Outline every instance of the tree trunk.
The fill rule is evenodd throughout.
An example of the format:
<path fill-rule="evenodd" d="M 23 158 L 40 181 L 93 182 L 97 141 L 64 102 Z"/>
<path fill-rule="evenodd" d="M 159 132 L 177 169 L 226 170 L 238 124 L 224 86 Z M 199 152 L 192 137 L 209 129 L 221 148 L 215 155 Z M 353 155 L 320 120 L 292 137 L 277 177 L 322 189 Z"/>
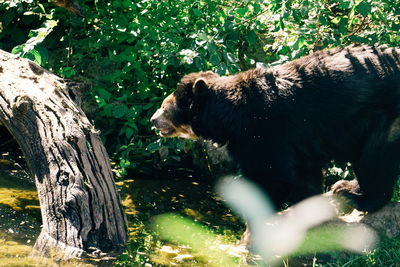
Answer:
<path fill-rule="evenodd" d="M 42 255 L 51 251 L 62 252 L 61 259 L 110 256 L 122 250 L 127 238 L 127 224 L 115 186 L 107 152 L 102 144 L 98 133 L 80 108 L 72 101 L 69 86 L 63 80 L 30 61 L 0 50 L 0 119 L 19 144 L 36 183 L 40 202 L 43 223 L 42 230 L 34 246 Z"/>

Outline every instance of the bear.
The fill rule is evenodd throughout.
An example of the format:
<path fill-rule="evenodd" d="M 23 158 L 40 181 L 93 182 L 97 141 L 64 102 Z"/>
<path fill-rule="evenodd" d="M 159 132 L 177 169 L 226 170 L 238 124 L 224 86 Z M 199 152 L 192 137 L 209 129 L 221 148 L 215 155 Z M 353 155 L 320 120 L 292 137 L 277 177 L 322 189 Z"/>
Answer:
<path fill-rule="evenodd" d="M 333 185 L 333 192 L 344 197 L 351 206 L 361 211 L 375 211 L 390 201 L 397 179 L 400 157 L 400 49 L 375 46 L 352 46 L 322 50 L 278 66 L 267 68 L 255 68 L 229 76 L 221 76 L 211 71 L 192 73 L 184 76 L 174 92 L 164 99 L 161 106 L 149 120 L 162 137 L 179 137 L 193 139 L 208 139 L 221 145 L 226 144 L 229 153 L 240 166 L 241 174 L 264 189 L 274 204 L 279 208 L 285 203 L 293 204 L 313 195 L 321 194 L 323 190 L 323 168 L 331 161 L 351 163 L 355 176 L 354 181 L 340 181 Z"/>

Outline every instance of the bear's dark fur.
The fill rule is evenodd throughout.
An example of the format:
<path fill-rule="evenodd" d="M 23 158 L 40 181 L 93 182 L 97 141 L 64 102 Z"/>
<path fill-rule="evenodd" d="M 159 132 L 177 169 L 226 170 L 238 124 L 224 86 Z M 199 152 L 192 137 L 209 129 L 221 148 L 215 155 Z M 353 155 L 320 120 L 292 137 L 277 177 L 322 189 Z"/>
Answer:
<path fill-rule="evenodd" d="M 351 162 L 358 182 L 342 182 L 335 185 L 333 190 L 348 197 L 352 205 L 359 210 L 376 210 L 390 200 L 397 177 L 400 159 L 400 49 L 372 47 L 351 47 L 320 51 L 280 66 L 265 69 L 257 68 L 231 76 L 221 77 L 211 72 L 192 73 L 184 77 L 175 92 L 168 97 L 151 119 L 154 126 L 160 129 L 162 136 L 202 137 L 222 144 L 226 143 L 229 151 L 241 166 L 242 174 L 262 186 L 277 205 L 287 201 L 295 202 L 311 195 L 321 193 L 323 179 L 321 169 L 330 161 Z"/>

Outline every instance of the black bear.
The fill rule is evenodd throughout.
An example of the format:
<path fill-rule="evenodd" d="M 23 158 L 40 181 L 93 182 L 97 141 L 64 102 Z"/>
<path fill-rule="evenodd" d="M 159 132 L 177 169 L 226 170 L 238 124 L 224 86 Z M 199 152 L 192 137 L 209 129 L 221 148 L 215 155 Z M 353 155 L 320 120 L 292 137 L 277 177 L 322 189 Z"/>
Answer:
<path fill-rule="evenodd" d="M 372 211 L 380 208 L 390 200 L 397 177 L 400 160 L 400 49 L 363 46 L 351 46 L 320 51 L 285 64 L 269 68 L 256 68 L 230 76 L 222 77 L 212 72 L 193 73 L 183 77 L 177 89 L 165 99 L 151 119 L 152 124 L 160 131 L 161 136 L 210 139 L 220 144 L 226 144 L 231 155 L 239 163 L 243 175 L 261 186 L 278 207 L 285 202 L 296 202 L 312 195 L 321 193 L 323 177 L 321 169 L 330 161 L 351 162 L 357 180 L 340 182 L 334 185 L 334 192 L 345 196 L 353 207 L 365 211 Z"/>

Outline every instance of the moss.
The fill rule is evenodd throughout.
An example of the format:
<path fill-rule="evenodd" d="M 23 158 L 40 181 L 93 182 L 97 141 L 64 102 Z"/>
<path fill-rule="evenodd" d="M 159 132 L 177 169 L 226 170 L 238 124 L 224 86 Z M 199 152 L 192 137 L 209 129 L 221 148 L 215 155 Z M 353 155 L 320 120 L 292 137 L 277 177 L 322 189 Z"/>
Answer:
<path fill-rule="evenodd" d="M 32 247 L 27 245 L 21 244 L 17 242 L 13 241 L 0 240 L 0 260 L 1 266 L 57 266 L 54 261 L 40 257 L 31 257 Z"/>
<path fill-rule="evenodd" d="M 20 211 L 25 210 L 28 206 L 28 209 L 32 209 L 33 206 L 38 206 L 39 203 L 38 198 L 37 192 L 33 190 L 29 190 L 9 188 L 0 188 L 0 203 L 1 205 L 5 205 L 13 209 L 13 210 Z"/>
<path fill-rule="evenodd" d="M 0 258 L 0 261 L 3 266 L 13 267 L 28 266 L 37 266 L 41 267 L 41 266 L 45 267 L 50 266 L 59 266 L 55 263 L 43 258 L 38 258 L 24 257 L 22 258 Z"/>
<path fill-rule="evenodd" d="M 32 250 L 32 247 L 18 243 L 19 242 L 2 240 L 0 242 L 0 258 L 13 257 L 28 257 Z M 2 261 L 0 260 L 0 262 L 4 262 Z"/>
<path fill-rule="evenodd" d="M 10 267 L 15 266 L 39 266 L 48 267 L 71 266 L 90 267 L 95 265 L 82 262 L 83 261 L 73 260 L 61 263 L 54 260 L 56 258 L 47 258 L 36 256 L 32 256 L 33 250 L 31 246 L 27 245 L 14 241 L 8 241 L 4 240 L 0 240 L 0 266 L 6 266 Z"/>

